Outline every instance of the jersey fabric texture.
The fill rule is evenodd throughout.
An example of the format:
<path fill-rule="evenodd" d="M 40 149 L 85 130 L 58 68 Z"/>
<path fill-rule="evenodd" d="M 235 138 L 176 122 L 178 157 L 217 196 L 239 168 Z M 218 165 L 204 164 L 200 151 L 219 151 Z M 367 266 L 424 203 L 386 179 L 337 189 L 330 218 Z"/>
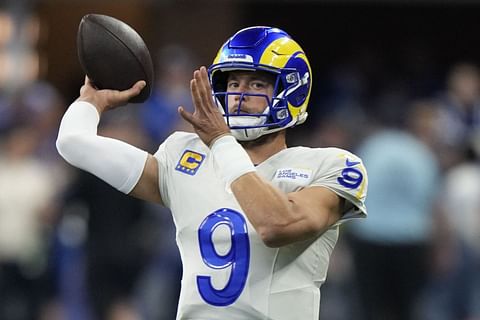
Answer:
<path fill-rule="evenodd" d="M 164 204 L 171 209 L 176 227 L 176 238 L 183 264 L 182 286 L 178 308 L 177 320 L 222 319 L 270 319 L 274 320 L 293 319 L 319 319 L 320 287 L 325 280 L 330 256 L 338 238 L 338 225 L 348 219 L 367 216 L 364 202 L 367 186 L 366 171 L 360 159 L 347 151 L 336 148 L 318 148 L 296 147 L 284 149 L 257 166 L 257 173 L 285 193 L 298 191 L 305 187 L 320 186 L 328 188 L 347 200 L 347 211 L 339 222 L 317 238 L 295 243 L 279 248 L 268 248 L 261 240 L 223 179 L 219 176 L 208 148 L 195 134 L 178 132 L 171 135 L 159 148 L 155 155 L 158 161 L 160 174 L 159 187 Z"/>

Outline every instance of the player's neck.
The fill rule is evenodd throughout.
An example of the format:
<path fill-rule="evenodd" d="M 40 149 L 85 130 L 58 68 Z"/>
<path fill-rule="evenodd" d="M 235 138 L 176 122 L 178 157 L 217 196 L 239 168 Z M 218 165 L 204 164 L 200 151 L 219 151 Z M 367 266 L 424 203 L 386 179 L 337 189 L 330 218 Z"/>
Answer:
<path fill-rule="evenodd" d="M 257 165 L 261 163 L 275 154 L 286 148 L 285 129 L 274 133 L 263 136 L 255 140 L 251 141 L 241 141 L 240 143 L 249 155 L 253 163 Z"/>

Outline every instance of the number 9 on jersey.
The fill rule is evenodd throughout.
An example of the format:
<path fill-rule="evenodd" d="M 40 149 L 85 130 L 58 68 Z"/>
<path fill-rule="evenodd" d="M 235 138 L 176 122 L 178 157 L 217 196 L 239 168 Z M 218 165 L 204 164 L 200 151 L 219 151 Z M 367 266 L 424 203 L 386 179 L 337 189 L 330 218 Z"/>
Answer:
<path fill-rule="evenodd" d="M 237 211 L 227 208 L 222 208 L 212 213 L 205 218 L 199 227 L 198 234 L 200 250 L 201 255 L 205 264 L 209 267 L 216 270 L 220 269 L 231 268 L 230 276 L 223 289 L 217 289 L 213 287 L 211 277 L 201 275 L 197 276 L 197 287 L 202 298 L 208 303 L 215 306 L 226 306 L 235 302 L 243 291 L 249 270 L 250 250 L 247 225 L 244 216 Z M 231 239 L 231 246 L 226 254 L 220 255 L 215 248 L 213 237 L 215 229 L 222 225 L 227 227 L 230 231 Z"/>

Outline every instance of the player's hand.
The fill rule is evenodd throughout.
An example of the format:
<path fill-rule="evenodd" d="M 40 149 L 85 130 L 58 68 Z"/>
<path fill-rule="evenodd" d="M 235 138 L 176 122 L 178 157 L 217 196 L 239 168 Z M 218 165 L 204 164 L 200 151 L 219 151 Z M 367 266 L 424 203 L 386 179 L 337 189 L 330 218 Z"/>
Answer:
<path fill-rule="evenodd" d="M 134 84 L 131 88 L 122 91 L 105 89 L 99 90 L 95 88 L 89 78 L 86 75 L 84 84 L 80 90 L 80 95 L 78 99 L 80 101 L 85 101 L 90 103 L 94 105 L 100 113 L 113 108 L 127 104 L 130 99 L 135 96 L 139 94 L 146 84 L 146 81 L 139 81 Z"/>
<path fill-rule="evenodd" d="M 179 114 L 188 122 L 192 125 L 195 131 L 207 146 L 211 146 L 211 143 L 217 138 L 226 134 L 230 134 L 230 130 L 225 122 L 221 113 L 213 100 L 207 71 L 205 67 L 201 67 L 199 70 L 195 70 L 190 85 L 192 99 L 194 106 L 194 110 L 193 114 L 187 111 L 181 105 L 178 109 Z"/>

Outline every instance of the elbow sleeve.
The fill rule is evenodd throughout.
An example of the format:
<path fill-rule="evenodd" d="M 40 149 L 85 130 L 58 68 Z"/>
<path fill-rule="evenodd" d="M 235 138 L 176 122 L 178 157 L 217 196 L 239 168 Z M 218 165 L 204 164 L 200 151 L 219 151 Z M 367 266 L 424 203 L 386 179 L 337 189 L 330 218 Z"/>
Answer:
<path fill-rule="evenodd" d="M 66 161 L 74 166 L 89 172 L 108 183 L 123 193 L 130 193 L 141 177 L 148 154 L 147 152 L 139 149 L 124 142 L 106 137 L 101 137 L 97 135 L 97 128 L 99 121 L 99 116 L 95 107 L 88 103 L 84 102 L 74 102 L 69 108 L 62 119 L 56 144 L 57 149 L 59 153 Z"/>

